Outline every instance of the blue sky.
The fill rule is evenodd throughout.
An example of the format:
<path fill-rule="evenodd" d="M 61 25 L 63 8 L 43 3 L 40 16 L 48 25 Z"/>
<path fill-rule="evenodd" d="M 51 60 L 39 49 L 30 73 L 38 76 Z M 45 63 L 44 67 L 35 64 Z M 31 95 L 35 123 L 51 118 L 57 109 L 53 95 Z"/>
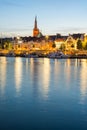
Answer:
<path fill-rule="evenodd" d="M 0 0 L 0 34 L 3 35 L 23 35 L 32 36 L 32 32 L 34 25 L 35 14 L 36 16 L 37 14 L 38 26 L 38 27 L 40 30 L 44 35 L 60 33 L 62 34 L 77 33 L 86 33 L 87 31 L 87 0 Z"/>

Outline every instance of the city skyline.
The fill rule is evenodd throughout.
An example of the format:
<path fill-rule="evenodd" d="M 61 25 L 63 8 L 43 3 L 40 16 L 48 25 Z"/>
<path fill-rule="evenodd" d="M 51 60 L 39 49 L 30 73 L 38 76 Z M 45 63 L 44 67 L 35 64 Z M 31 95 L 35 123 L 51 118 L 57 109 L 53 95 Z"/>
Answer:
<path fill-rule="evenodd" d="M 16 1 L 8 0 L 0 0 L 0 14 L 1 18 L 0 23 L 0 31 L 1 35 L 15 35 L 32 36 L 33 34 L 34 20 L 36 15 L 37 15 L 37 19 L 38 27 L 44 36 L 50 34 L 48 35 L 59 33 L 66 35 L 70 33 L 87 33 L 87 22 L 86 24 L 87 19 L 86 15 L 87 9 L 86 4 L 87 6 L 87 1 L 85 0 L 72 0 L 74 1 L 66 0 L 56 0 L 52 1 L 48 0 L 14 0 Z"/>

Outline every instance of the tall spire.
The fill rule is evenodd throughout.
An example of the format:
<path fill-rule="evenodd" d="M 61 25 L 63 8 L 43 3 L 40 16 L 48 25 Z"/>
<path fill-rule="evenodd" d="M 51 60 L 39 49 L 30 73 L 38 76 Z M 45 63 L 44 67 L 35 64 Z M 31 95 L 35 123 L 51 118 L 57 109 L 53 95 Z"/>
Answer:
<path fill-rule="evenodd" d="M 37 29 L 37 16 L 35 16 L 35 23 L 34 28 Z"/>
<path fill-rule="evenodd" d="M 33 35 L 35 37 L 37 37 L 39 33 L 39 30 L 37 26 L 37 16 L 35 16 L 35 20 L 34 24 Z"/>

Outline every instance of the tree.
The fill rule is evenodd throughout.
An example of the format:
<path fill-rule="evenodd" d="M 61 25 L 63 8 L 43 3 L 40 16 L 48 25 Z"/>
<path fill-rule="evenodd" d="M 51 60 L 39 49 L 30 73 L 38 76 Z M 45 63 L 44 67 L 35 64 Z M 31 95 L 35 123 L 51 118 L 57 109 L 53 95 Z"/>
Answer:
<path fill-rule="evenodd" d="M 82 45 L 82 41 L 79 39 L 77 42 L 77 49 L 82 49 L 83 48 Z"/>
<path fill-rule="evenodd" d="M 2 49 L 2 45 L 0 43 L 0 49 Z"/>
<path fill-rule="evenodd" d="M 4 45 L 4 49 L 12 49 L 12 43 L 7 41 L 8 42 L 4 42 L 3 47 Z"/>
<path fill-rule="evenodd" d="M 54 42 L 52 45 L 52 48 L 55 48 L 56 46 L 56 44 Z"/>
<path fill-rule="evenodd" d="M 64 51 L 65 49 L 65 44 L 63 43 L 62 45 L 61 43 L 60 50 Z"/>
<path fill-rule="evenodd" d="M 35 45 L 33 43 L 33 48 L 35 48 Z"/>
<path fill-rule="evenodd" d="M 71 47 L 74 48 L 74 44 L 72 44 Z"/>
<path fill-rule="evenodd" d="M 87 41 L 84 48 L 86 51 L 87 49 Z"/>

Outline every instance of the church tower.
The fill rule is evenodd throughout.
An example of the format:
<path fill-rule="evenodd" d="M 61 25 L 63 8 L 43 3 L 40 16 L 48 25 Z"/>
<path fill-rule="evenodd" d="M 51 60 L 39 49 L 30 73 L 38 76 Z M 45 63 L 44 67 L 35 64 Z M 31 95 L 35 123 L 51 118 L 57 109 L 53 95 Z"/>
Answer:
<path fill-rule="evenodd" d="M 37 17 L 35 17 L 34 27 L 33 32 L 33 37 L 37 37 L 39 33 L 39 29 L 37 27 Z"/>

